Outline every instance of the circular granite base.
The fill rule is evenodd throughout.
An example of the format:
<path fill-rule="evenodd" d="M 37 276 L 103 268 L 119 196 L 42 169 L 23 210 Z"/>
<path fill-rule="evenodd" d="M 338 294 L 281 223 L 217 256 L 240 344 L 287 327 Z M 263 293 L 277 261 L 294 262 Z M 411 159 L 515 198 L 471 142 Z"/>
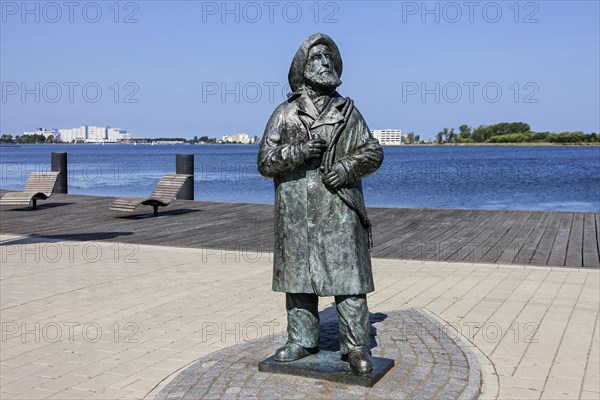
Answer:
<path fill-rule="evenodd" d="M 280 337 L 269 336 L 239 344 L 205 356 L 178 374 L 157 396 L 156 400 L 187 399 L 288 399 L 341 398 L 345 399 L 364 398 L 429 399 L 475 399 L 479 396 L 481 377 L 479 366 L 475 356 L 459 338 L 422 309 L 409 308 L 386 313 L 371 314 L 371 342 L 373 356 L 395 359 L 395 366 L 375 386 L 370 388 L 286 375 L 258 372 L 257 364 L 271 355 L 285 341 Z M 322 323 L 320 349 L 332 351 L 339 351 L 337 317 Z"/>

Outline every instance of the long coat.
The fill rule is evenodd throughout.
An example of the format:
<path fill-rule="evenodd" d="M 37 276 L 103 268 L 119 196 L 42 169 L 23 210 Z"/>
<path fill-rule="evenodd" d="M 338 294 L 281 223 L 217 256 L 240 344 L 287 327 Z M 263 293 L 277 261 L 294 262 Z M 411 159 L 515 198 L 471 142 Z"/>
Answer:
<path fill-rule="evenodd" d="M 259 171 L 263 176 L 275 179 L 275 233 L 273 291 L 293 293 L 312 293 L 322 296 L 365 294 L 374 290 L 367 230 L 363 227 L 355 211 L 349 208 L 334 191 L 324 185 L 320 169 L 321 158 L 305 161 L 300 148 L 301 143 L 317 136 L 330 143 L 334 125 L 344 119 L 341 111 L 347 99 L 336 94 L 320 115 L 305 92 L 292 97 L 277 107 L 268 123 L 259 149 L 258 162 Z M 374 138 L 358 110 L 354 108 L 339 139 L 334 160 L 342 164 L 350 176 L 349 182 L 345 186 L 355 202 L 364 208 L 361 179 L 375 171 L 383 162 L 383 151 L 378 141 Z"/>

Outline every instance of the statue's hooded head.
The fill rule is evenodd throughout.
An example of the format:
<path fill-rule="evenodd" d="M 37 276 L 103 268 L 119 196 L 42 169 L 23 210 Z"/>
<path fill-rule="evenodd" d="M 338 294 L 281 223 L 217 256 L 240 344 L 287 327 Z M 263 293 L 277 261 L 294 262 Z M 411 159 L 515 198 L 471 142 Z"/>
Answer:
<path fill-rule="evenodd" d="M 341 83 L 340 79 L 343 66 L 341 56 L 338 48 L 334 41 L 327 35 L 321 33 L 317 33 L 312 35 L 304 41 L 296 53 L 292 61 L 288 76 L 288 81 L 293 92 L 301 92 L 307 86 L 316 89 L 335 90 Z M 314 63 L 311 57 L 315 58 Z M 322 60 L 315 60 L 320 57 Z"/>

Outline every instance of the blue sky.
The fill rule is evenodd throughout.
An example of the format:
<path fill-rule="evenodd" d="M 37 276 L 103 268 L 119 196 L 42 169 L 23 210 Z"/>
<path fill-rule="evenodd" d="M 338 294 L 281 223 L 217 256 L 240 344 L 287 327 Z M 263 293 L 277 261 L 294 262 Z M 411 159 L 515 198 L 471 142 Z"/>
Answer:
<path fill-rule="evenodd" d="M 313 32 L 327 32 L 338 44 L 345 64 L 340 94 L 353 98 L 371 129 L 397 128 L 432 138 L 441 128 L 515 121 L 528 122 L 535 131 L 599 130 L 600 10 L 598 1 L 477 1 L 437 2 L 387 1 L 259 2 L 143 1 L 117 3 L 113 1 L 77 2 L 70 8 L 62 2 L 27 2 L 26 11 L 21 1 L 1 1 L 0 74 L 2 85 L 0 132 L 16 135 L 36 127 L 65 128 L 88 124 L 121 127 L 136 136 L 214 136 L 242 132 L 260 136 L 273 109 L 285 98 L 288 67 L 300 43 Z"/>

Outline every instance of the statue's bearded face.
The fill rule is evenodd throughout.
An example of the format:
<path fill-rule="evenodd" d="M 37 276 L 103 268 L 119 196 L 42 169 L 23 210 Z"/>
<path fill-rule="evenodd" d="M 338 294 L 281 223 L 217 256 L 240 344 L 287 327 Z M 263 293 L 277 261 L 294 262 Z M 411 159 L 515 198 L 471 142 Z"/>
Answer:
<path fill-rule="evenodd" d="M 312 47 L 309 51 L 307 64 L 305 65 L 304 76 L 306 80 L 306 84 L 313 89 L 330 91 L 338 87 L 342 83 L 333 65 L 331 50 L 325 45 L 320 44 Z"/>

